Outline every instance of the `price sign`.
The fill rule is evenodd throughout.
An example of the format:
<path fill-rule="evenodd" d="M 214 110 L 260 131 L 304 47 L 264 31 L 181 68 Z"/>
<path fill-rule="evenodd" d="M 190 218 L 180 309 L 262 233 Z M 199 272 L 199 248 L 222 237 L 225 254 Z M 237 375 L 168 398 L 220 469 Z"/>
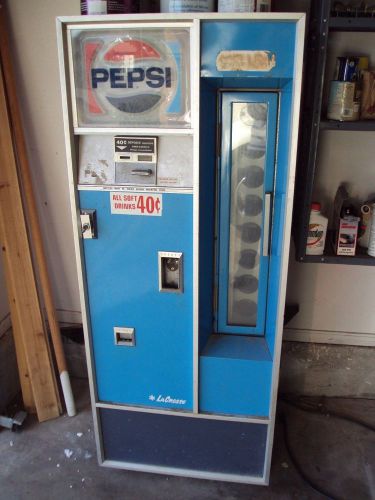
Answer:
<path fill-rule="evenodd" d="M 162 216 L 162 194 L 137 193 L 121 192 L 110 192 L 111 213 L 114 214 L 138 215 L 149 216 Z"/>

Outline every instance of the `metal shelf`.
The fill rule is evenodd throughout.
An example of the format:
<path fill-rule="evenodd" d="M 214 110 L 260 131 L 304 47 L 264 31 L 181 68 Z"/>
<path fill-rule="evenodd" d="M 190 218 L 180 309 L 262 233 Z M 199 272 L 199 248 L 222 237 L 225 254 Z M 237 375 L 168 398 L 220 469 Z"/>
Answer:
<path fill-rule="evenodd" d="M 335 255 L 332 248 L 325 249 L 325 255 L 306 255 L 299 258 L 300 262 L 310 263 L 314 263 L 339 264 L 354 265 L 371 266 L 375 266 L 375 258 L 368 255 L 365 250 L 360 247 L 357 247 L 357 255 L 353 256 L 341 256 Z"/>
<path fill-rule="evenodd" d="M 330 31 L 357 31 L 368 32 L 375 31 L 375 17 L 332 17 L 332 15 L 329 19 L 329 27 Z"/>
<path fill-rule="evenodd" d="M 331 0 L 316 0 L 311 3 L 309 30 L 306 40 L 304 60 L 310 62 L 305 67 L 303 98 L 301 105 L 301 113 L 300 132 L 298 150 L 296 183 L 294 200 L 295 206 L 293 220 L 293 234 L 296 250 L 296 260 L 301 261 L 305 254 L 311 203 L 313 191 L 313 182 L 315 175 L 317 150 L 319 138 L 319 125 L 321 114 L 324 77 L 327 51 L 328 33 L 327 19 L 329 19 L 331 8 Z"/>
<path fill-rule="evenodd" d="M 334 0 L 315 0 L 310 3 L 311 7 L 308 36 L 306 40 L 305 59 L 308 63 L 305 68 L 303 99 L 301 106 L 301 119 L 297 166 L 295 197 L 295 207 L 293 219 L 293 234 L 296 250 L 296 260 L 300 262 L 374 266 L 375 258 L 370 257 L 362 249 L 358 249 L 358 255 L 351 257 L 335 255 L 332 246 L 327 241 L 327 248 L 324 256 L 306 256 L 305 254 L 311 203 L 316 169 L 317 151 L 320 138 L 320 132 L 325 130 L 348 131 L 362 131 L 375 132 L 375 121 L 337 122 L 322 118 L 322 101 L 328 45 L 328 41 L 333 32 L 375 32 L 375 17 L 332 17 L 331 12 Z"/>
<path fill-rule="evenodd" d="M 357 121 L 349 122 L 351 121 L 344 122 L 329 120 L 320 120 L 320 130 L 330 130 L 353 131 L 375 131 L 375 120 L 367 120 Z"/>

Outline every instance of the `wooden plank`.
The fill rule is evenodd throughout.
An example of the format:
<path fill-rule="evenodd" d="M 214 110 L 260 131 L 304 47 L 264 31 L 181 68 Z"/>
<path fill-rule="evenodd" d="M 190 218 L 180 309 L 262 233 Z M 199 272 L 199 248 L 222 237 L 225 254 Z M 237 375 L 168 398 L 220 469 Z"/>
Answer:
<path fill-rule="evenodd" d="M 15 305 L 11 298 L 14 294 L 9 292 L 11 281 L 8 275 L 8 268 L 4 263 L 4 273 L 8 291 L 8 300 L 11 313 L 12 327 L 12 331 L 15 347 L 18 368 L 19 378 L 21 389 L 23 402 L 25 410 L 29 413 L 36 413 L 36 411 L 28 369 L 26 358 L 25 349 L 23 344 L 22 335 L 18 322 L 18 318 L 14 309 Z M 5 185 L 0 176 L 0 177 L 0 191 Z"/>
<path fill-rule="evenodd" d="M 9 292 L 9 303 L 12 320 L 12 330 L 16 353 L 19 377 L 20 381 L 23 402 L 25 410 L 29 413 L 36 413 L 36 409 L 32 389 L 26 357 L 25 348 L 23 343 L 21 327 L 18 323 L 18 317 L 15 310 L 15 305 L 11 298 L 14 294 Z M 7 283 L 11 282 L 10 278 L 7 275 L 7 269 L 5 271 L 5 278 Z M 4 267 L 7 267 L 4 261 Z"/>
<path fill-rule="evenodd" d="M 14 294 L 12 293 L 8 293 L 8 297 L 12 320 L 12 330 L 16 353 L 22 397 L 25 410 L 29 413 L 36 413 L 35 405 L 26 358 L 25 350 L 22 338 L 22 334 L 20 326 L 18 323 L 18 318 L 13 309 L 15 306 L 11 298 Z M 7 275 L 8 267 L 4 266 L 5 279 L 8 284 L 8 291 L 11 283 L 10 277 Z M 1 2 L 0 7 L 1 7 L 0 14 L 2 20 L 5 20 L 4 6 Z M 5 184 L 0 173 L 0 190 Z M 0 25 L 3 26 L 3 21 L 1 21 Z M 1 40 L 1 33 L 0 38 Z"/>
<path fill-rule="evenodd" d="M 11 53 L 9 45 L 8 27 L 6 21 L 5 8 L 0 9 L 0 56 L 3 66 L 4 82 L 9 110 L 9 115 L 17 157 L 19 180 L 21 186 L 25 204 L 25 208 L 35 262 L 35 268 L 40 286 L 41 295 L 47 315 L 50 333 L 53 345 L 56 362 L 59 373 L 68 414 L 72 417 L 76 413 L 65 356 L 53 295 L 52 287 L 48 271 L 41 230 L 33 188 L 30 168 L 19 105 L 16 90 L 16 80 L 11 59 Z"/>
<path fill-rule="evenodd" d="M 47 420 L 58 416 L 60 403 L 55 376 L 49 353 L 46 334 L 39 301 L 22 203 L 15 156 L 13 146 L 4 82 L 2 65 L 0 60 L 0 154 L 1 176 L 0 201 L 0 238 L 8 290 L 11 306 L 12 320 L 16 326 L 15 334 L 21 336 L 24 351 L 35 404 L 39 421 Z"/>

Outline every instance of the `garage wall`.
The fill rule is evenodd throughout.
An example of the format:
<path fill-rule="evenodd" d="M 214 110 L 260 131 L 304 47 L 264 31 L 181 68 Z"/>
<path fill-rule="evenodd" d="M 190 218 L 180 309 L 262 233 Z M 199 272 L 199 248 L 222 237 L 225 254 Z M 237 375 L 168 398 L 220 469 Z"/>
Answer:
<path fill-rule="evenodd" d="M 79 13 L 79 0 L 35 0 L 28 2 L 21 0 L 12 0 L 9 4 L 14 52 L 18 78 L 18 85 L 29 153 L 35 182 L 38 205 L 57 307 L 62 321 L 80 321 L 80 311 L 69 204 L 59 84 L 55 24 L 55 15 L 75 15 Z M 290 323 L 286 332 L 287 337 L 305 340 L 371 344 L 375 338 L 375 317 L 372 306 L 375 293 L 375 269 L 345 266 L 300 264 L 291 259 L 287 293 L 288 301 L 300 303 L 300 312 Z M 341 144 L 329 144 L 330 159 L 336 157 L 332 148 L 339 148 Z M 328 168 L 334 168 L 332 161 Z"/>
<path fill-rule="evenodd" d="M 79 15 L 80 4 L 78 0 L 35 0 L 28 2 L 21 0 L 7 1 L 10 17 L 10 26 L 18 89 L 28 150 L 48 262 L 55 299 L 61 321 L 80 321 L 80 310 L 77 279 L 76 273 L 66 168 L 57 53 L 55 18 L 60 15 Z"/>
<path fill-rule="evenodd" d="M 302 264 L 295 261 L 293 252 L 291 254 L 288 277 L 287 296 L 287 302 L 299 304 L 300 310 L 296 317 L 290 322 L 284 332 L 284 339 L 356 345 L 375 345 L 375 319 L 374 308 L 375 286 L 375 269 L 371 267 L 318 264 Z"/>

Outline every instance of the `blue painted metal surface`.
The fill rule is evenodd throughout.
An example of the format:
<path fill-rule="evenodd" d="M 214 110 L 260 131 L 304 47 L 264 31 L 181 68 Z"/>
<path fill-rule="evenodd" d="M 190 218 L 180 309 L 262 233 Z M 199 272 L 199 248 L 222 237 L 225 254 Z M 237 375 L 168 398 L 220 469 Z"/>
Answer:
<path fill-rule="evenodd" d="M 264 225 L 264 217 L 265 213 L 264 202 L 266 193 L 273 193 L 274 187 L 275 155 L 276 142 L 278 97 L 277 93 L 250 92 L 222 93 L 222 140 L 220 170 L 220 187 L 219 196 L 220 200 L 219 215 L 218 294 L 218 317 L 217 332 L 222 333 L 264 335 L 266 315 L 268 276 L 269 256 L 259 255 L 259 265 L 257 307 L 257 317 L 255 326 L 242 326 L 229 324 L 228 315 L 229 255 L 230 234 L 231 230 L 230 221 L 231 196 L 236 196 L 236 186 L 231 186 L 232 158 L 232 103 L 265 103 L 268 107 L 267 118 L 266 151 L 264 174 L 262 205 L 263 223 L 261 228 L 260 249 L 262 253 L 265 230 Z"/>
<path fill-rule="evenodd" d="M 274 118 L 272 143 L 275 143 L 276 119 L 279 119 L 277 158 L 277 169 L 267 163 L 267 184 L 264 191 L 273 192 L 272 205 L 272 227 L 270 243 L 270 257 L 263 261 L 261 284 L 261 322 L 258 315 L 257 329 L 241 327 L 226 327 L 227 280 L 228 246 L 229 228 L 228 220 L 230 198 L 222 195 L 223 190 L 230 194 L 230 172 L 221 172 L 220 188 L 221 192 L 220 216 L 223 222 L 219 236 L 219 252 L 221 256 L 221 265 L 218 275 L 219 290 L 218 313 L 218 334 L 209 334 L 205 326 L 199 361 L 200 371 L 199 404 L 200 411 L 211 413 L 267 417 L 270 413 L 273 361 L 273 354 L 275 346 L 276 324 L 279 302 L 281 267 L 281 252 L 284 235 L 286 199 L 289 157 L 293 75 L 293 58 L 295 38 L 295 24 L 253 23 L 250 27 L 240 22 L 235 28 L 227 21 L 224 32 L 220 25 L 207 22 L 202 26 L 202 87 L 213 94 L 223 91 L 230 95 L 238 89 L 255 91 L 261 97 L 263 88 L 279 92 L 280 115 L 276 117 L 278 104 L 276 94 L 262 93 L 274 100 L 271 106 Z M 218 72 L 216 68 L 216 57 L 220 50 L 242 50 L 273 50 L 276 55 L 277 66 L 267 73 L 253 72 Z M 222 138 L 223 162 L 230 163 L 230 127 L 225 125 L 225 111 L 222 117 L 224 128 Z M 200 174 L 205 178 L 210 176 L 211 169 Z M 201 144 L 204 158 L 205 140 Z M 204 110 L 207 105 L 205 100 L 202 104 Z M 234 334 L 249 334 L 254 336 Z"/>
<path fill-rule="evenodd" d="M 241 77 L 245 76 L 257 78 L 293 78 L 293 59 L 295 44 L 295 23 L 290 22 L 248 21 L 242 21 L 202 22 L 202 29 L 201 36 L 202 42 L 201 75 L 205 77 Z M 268 51 L 275 55 L 276 65 L 269 71 L 218 71 L 216 67 L 216 59 L 219 53 L 224 50 L 253 50 Z"/>
<path fill-rule="evenodd" d="M 272 369 L 281 264 L 280 256 L 285 218 L 285 199 L 288 162 L 293 64 L 291 57 L 294 47 L 295 24 L 289 23 L 238 23 L 229 29 L 226 22 L 227 41 L 216 35 L 221 23 L 202 23 L 202 75 L 207 76 L 202 87 L 210 98 L 206 101 L 202 94 L 201 113 L 208 109 L 210 117 L 203 117 L 201 148 L 200 239 L 200 354 L 199 411 L 220 414 L 268 417 L 271 397 Z M 84 248 L 98 397 L 99 401 L 190 411 L 193 406 L 193 249 L 192 195 L 163 194 L 163 216 L 149 217 L 110 214 L 109 192 L 80 191 L 81 208 L 97 210 L 99 240 L 84 240 Z M 256 327 L 229 325 L 227 320 L 229 235 L 231 128 L 231 102 L 267 103 L 268 107 L 266 170 L 264 192 L 272 192 L 274 209 L 270 257 L 262 257 L 260 264 L 258 314 Z M 269 73 L 253 72 L 217 73 L 215 47 L 219 44 L 224 45 L 220 50 L 260 49 L 274 50 L 278 64 Z M 214 257 L 215 109 L 217 92 L 222 92 L 222 161 L 219 168 L 220 182 L 219 267 L 218 280 L 219 285 L 217 334 L 213 334 Z M 184 252 L 184 294 L 159 293 L 157 251 Z M 115 345 L 113 330 L 115 326 L 136 328 L 136 344 L 135 348 Z M 274 165 L 278 103 L 278 93 L 261 90 L 280 88 L 281 109 L 277 172 L 275 177 Z M 181 98 L 179 91 L 170 111 L 174 110 Z M 251 88 L 251 92 L 237 92 L 235 88 Z M 204 135 L 206 127 L 212 129 L 208 138 Z"/>
<path fill-rule="evenodd" d="M 188 410 L 192 409 L 193 376 L 192 283 L 193 276 L 192 251 L 192 195 L 163 194 L 163 216 L 112 215 L 110 209 L 110 193 L 97 191 L 80 191 L 80 208 L 97 210 L 98 240 L 84 240 L 84 251 L 91 322 L 94 359 L 98 397 L 100 401 Z M 184 293 L 171 293 L 159 292 L 158 273 L 158 251 L 183 252 L 184 266 Z M 115 346 L 113 328 L 115 327 L 135 327 L 136 347 Z"/>
<path fill-rule="evenodd" d="M 265 417 L 269 415 L 271 381 L 272 377 L 272 359 L 268 349 L 266 341 L 262 338 L 222 335 L 212 335 L 200 358 L 200 375 L 201 383 L 199 397 L 199 411 L 213 413 Z"/>

